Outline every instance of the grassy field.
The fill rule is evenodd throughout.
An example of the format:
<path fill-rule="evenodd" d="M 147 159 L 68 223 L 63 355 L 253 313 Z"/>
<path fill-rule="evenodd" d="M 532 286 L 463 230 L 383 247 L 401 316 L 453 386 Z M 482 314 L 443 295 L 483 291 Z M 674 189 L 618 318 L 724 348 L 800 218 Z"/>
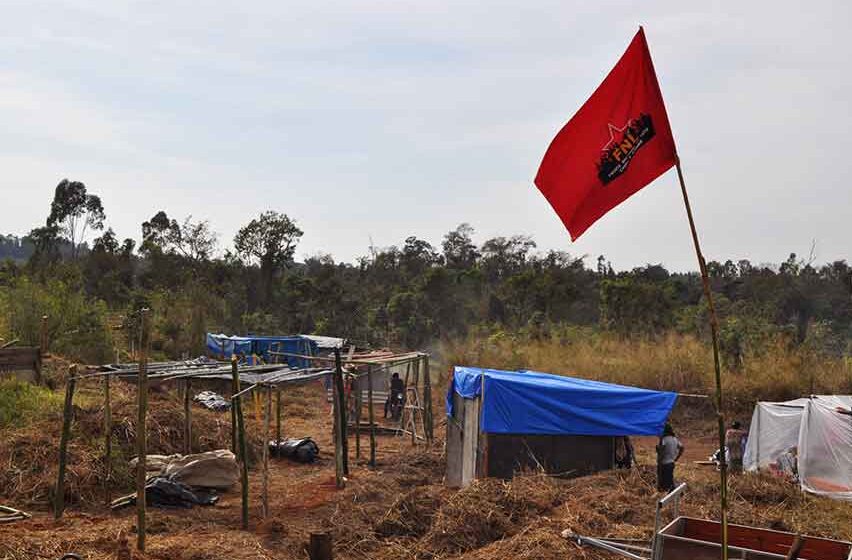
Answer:
<path fill-rule="evenodd" d="M 512 369 L 523 368 L 651 388 L 689 393 L 712 394 L 714 388 L 713 359 L 710 345 L 691 336 L 673 333 L 654 339 L 627 339 L 604 333 L 578 330 L 559 337 L 533 339 L 502 333 L 489 336 L 473 336 L 461 341 L 445 343 L 441 350 L 445 364 Z M 750 410 L 756 400 L 771 401 L 786 400 L 810 393 L 812 381 L 814 393 L 852 393 L 852 363 L 845 359 L 812 355 L 805 349 L 792 347 L 781 339 L 759 352 L 745 357 L 739 371 L 726 370 L 722 373 L 727 408 L 740 413 Z"/>

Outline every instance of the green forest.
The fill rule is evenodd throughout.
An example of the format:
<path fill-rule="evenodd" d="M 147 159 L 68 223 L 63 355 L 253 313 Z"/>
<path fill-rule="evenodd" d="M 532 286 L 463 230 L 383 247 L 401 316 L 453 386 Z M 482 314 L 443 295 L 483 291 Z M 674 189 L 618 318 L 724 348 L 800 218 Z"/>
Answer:
<path fill-rule="evenodd" d="M 0 338 L 36 344 L 42 315 L 47 315 L 51 350 L 78 360 L 108 362 L 138 334 L 138 310 L 147 306 L 153 314 L 152 350 L 167 358 L 202 353 L 205 332 L 270 334 L 307 333 L 341 336 L 360 343 L 397 348 L 424 348 L 465 337 L 505 335 L 525 340 L 569 340 L 578 336 L 601 336 L 648 341 L 676 333 L 701 339 L 710 336 L 698 273 L 671 273 L 660 263 L 616 272 L 604 256 L 586 258 L 557 251 L 540 251 L 532 238 L 519 234 L 473 243 L 474 228 L 462 223 L 435 245 L 412 235 L 391 248 L 366 247 L 365 255 L 354 262 L 336 262 L 331 255 L 316 255 L 297 263 L 294 257 L 302 234 L 297 218 L 272 209 L 246 221 L 232 240 L 219 239 L 214 227 L 202 218 L 171 216 L 166 207 L 139 225 L 139 240 L 116 238 L 100 198 L 79 181 L 60 181 L 43 223 L 22 237 L 0 235 Z M 721 345 L 725 368 L 736 371 L 750 357 L 780 345 L 842 360 L 852 353 L 852 269 L 846 261 L 815 263 L 791 254 L 781 263 L 772 265 L 719 259 L 707 263 L 721 323 Z"/>

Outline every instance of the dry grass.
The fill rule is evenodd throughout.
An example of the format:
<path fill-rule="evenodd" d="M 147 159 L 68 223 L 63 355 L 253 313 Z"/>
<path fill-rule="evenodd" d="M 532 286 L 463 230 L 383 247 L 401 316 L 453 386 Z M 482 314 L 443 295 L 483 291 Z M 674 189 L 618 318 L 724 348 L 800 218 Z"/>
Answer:
<path fill-rule="evenodd" d="M 445 344 L 441 352 L 447 365 L 465 365 L 506 369 L 530 369 L 658 389 L 710 394 L 714 386 L 712 352 L 709 345 L 691 336 L 672 333 L 654 340 L 642 339 L 626 339 L 610 334 L 583 332 L 574 336 L 536 340 L 523 339 L 502 333 L 488 337 L 473 337 L 463 341 Z M 845 360 L 828 358 L 817 359 L 778 341 L 761 354 L 747 356 L 741 371 L 723 373 L 728 406 L 739 412 L 751 408 L 756 400 L 783 400 L 807 394 L 812 373 L 817 393 L 852 393 L 852 367 Z"/>

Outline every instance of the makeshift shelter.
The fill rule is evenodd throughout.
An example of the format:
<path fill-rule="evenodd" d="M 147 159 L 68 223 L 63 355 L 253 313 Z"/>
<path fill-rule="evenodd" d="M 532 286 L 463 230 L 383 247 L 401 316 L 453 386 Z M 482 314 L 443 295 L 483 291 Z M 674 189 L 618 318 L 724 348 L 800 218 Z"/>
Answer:
<path fill-rule="evenodd" d="M 453 379 L 447 394 L 447 485 L 456 487 L 468 485 L 474 478 L 491 476 L 506 478 L 523 469 L 543 469 L 547 472 L 582 475 L 612 468 L 615 464 L 616 440 L 624 436 L 660 435 L 676 400 L 676 394 L 531 371 L 507 371 L 455 366 Z"/>
<path fill-rule="evenodd" d="M 279 360 L 272 353 L 315 355 L 322 351 L 328 351 L 342 347 L 345 341 L 340 338 L 305 335 L 275 336 L 230 336 L 223 334 L 206 333 L 206 347 L 209 354 L 226 359 L 235 354 L 247 357 L 258 356 L 268 363 L 279 361 L 295 368 L 306 368 L 311 366 L 308 360 L 294 356 L 286 356 Z"/>
<path fill-rule="evenodd" d="M 744 456 L 744 468 L 749 471 L 765 470 L 780 471 L 779 459 L 784 455 L 795 458 L 799 482 L 803 490 L 837 499 L 852 500 L 852 396 L 834 395 L 820 395 L 783 402 L 758 402 L 754 410 Z"/>

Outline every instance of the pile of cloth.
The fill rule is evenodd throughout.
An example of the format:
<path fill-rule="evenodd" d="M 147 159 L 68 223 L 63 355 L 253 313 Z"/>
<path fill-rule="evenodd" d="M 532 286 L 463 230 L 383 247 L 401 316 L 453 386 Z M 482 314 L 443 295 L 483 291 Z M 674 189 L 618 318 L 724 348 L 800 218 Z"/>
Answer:
<path fill-rule="evenodd" d="M 199 393 L 192 399 L 208 409 L 219 412 L 223 412 L 229 410 L 231 405 L 229 401 L 222 396 L 212 391 L 203 391 Z"/>
<path fill-rule="evenodd" d="M 146 503 L 153 506 L 166 507 L 192 507 L 196 505 L 214 505 L 218 499 L 217 492 L 233 486 L 239 479 L 239 471 L 235 456 L 230 450 L 221 449 L 203 453 L 187 455 L 147 455 L 145 466 L 147 475 L 146 490 Z M 136 496 L 133 494 L 119 498 L 112 503 L 113 510 L 134 504 Z M 135 469 L 139 458 L 135 458 L 130 461 L 131 469 Z"/>

